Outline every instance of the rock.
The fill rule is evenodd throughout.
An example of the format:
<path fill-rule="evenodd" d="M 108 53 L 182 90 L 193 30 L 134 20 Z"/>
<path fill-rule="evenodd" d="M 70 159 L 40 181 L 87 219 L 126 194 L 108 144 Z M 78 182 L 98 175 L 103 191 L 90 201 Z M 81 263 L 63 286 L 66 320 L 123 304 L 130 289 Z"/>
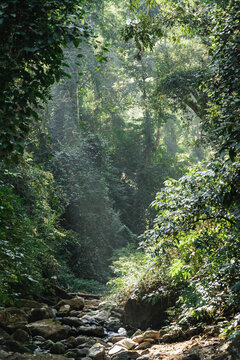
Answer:
<path fill-rule="evenodd" d="M 82 322 L 80 318 L 76 317 L 64 317 L 64 319 L 63 317 L 61 321 L 62 323 L 63 324 L 68 325 L 76 327 L 78 327 L 82 325 Z"/>
<path fill-rule="evenodd" d="M 23 308 L 30 308 L 28 309 L 37 308 L 47 307 L 47 305 L 43 303 L 38 302 L 34 300 L 24 299 L 19 299 L 18 302 L 18 307 Z"/>
<path fill-rule="evenodd" d="M 5 351 L 0 349 L 0 359 L 5 359 L 9 358 L 9 353 Z"/>
<path fill-rule="evenodd" d="M 8 355 L 7 360 L 75 360 L 72 358 L 73 359 L 65 358 L 67 357 L 61 355 L 47 354 L 32 354 L 34 355 L 28 354 L 21 354 L 17 353 L 9 357 Z"/>
<path fill-rule="evenodd" d="M 73 357 L 75 359 L 79 359 L 86 356 L 87 354 L 88 356 L 89 349 L 87 348 L 79 349 L 77 348 L 73 348 L 75 349 L 70 349 L 65 353 L 65 357 L 66 355 L 69 359 L 69 357 Z"/>
<path fill-rule="evenodd" d="M 61 342 L 57 342 L 51 346 L 50 351 L 51 353 L 56 354 L 62 354 L 64 353 L 66 349 L 65 345 Z"/>
<path fill-rule="evenodd" d="M 51 318 L 55 319 L 57 315 L 57 310 L 53 308 L 49 307 L 51 308 L 48 308 L 50 318 Z"/>
<path fill-rule="evenodd" d="M 64 304 L 66 305 L 62 305 L 59 310 L 58 313 L 60 316 L 66 316 L 70 311 L 70 305 L 68 304 Z"/>
<path fill-rule="evenodd" d="M 43 343 L 41 347 L 42 347 L 42 349 L 46 350 L 50 350 L 50 349 L 54 344 L 54 342 L 53 341 L 49 339 L 50 340 L 47 340 Z"/>
<path fill-rule="evenodd" d="M 119 319 L 110 318 L 108 321 L 105 321 L 105 327 L 110 331 L 118 331 L 119 328 L 121 328 L 121 324 L 119 320 Z M 101 323 L 103 323 L 102 321 Z"/>
<path fill-rule="evenodd" d="M 80 345 L 88 342 L 89 338 L 90 337 L 84 336 L 79 336 L 76 338 L 78 345 Z"/>
<path fill-rule="evenodd" d="M 233 334 L 230 340 L 227 344 L 227 351 L 232 355 L 232 359 L 235 360 L 240 360 L 240 335 L 238 332 L 237 334 Z"/>
<path fill-rule="evenodd" d="M 135 359 L 139 358 L 140 354 L 136 351 L 125 351 L 127 350 L 120 352 L 115 355 L 110 359 L 113 360 L 128 360 Z"/>
<path fill-rule="evenodd" d="M 95 315 L 94 314 L 94 319 L 101 323 L 103 323 L 109 321 L 110 315 L 110 311 L 104 310 L 100 310 L 102 311 L 97 311 Z"/>
<path fill-rule="evenodd" d="M 205 334 L 209 336 L 215 336 L 219 335 L 220 331 L 220 328 L 217 326 L 212 325 L 214 326 L 209 326 L 205 327 L 204 331 L 202 332 Z"/>
<path fill-rule="evenodd" d="M 75 298 L 67 300 L 61 300 L 55 307 L 58 311 L 62 306 L 66 305 L 69 305 L 71 310 L 82 310 L 84 307 L 84 299 L 81 297 L 75 297 Z"/>
<path fill-rule="evenodd" d="M 33 339 L 34 341 L 43 342 L 46 340 L 41 336 L 34 336 Z"/>
<path fill-rule="evenodd" d="M 116 343 L 116 345 L 126 348 L 128 350 L 132 349 L 133 348 L 137 345 L 139 345 L 136 342 L 129 338 L 124 338 L 126 339 L 123 339 Z"/>
<path fill-rule="evenodd" d="M 176 341 L 176 339 L 175 335 L 171 333 L 166 333 L 168 334 L 163 335 L 160 340 L 165 343 L 170 343 L 174 341 L 175 339 Z"/>
<path fill-rule="evenodd" d="M 116 344 L 109 350 L 108 354 L 111 356 L 112 356 L 120 352 L 125 351 L 127 350 L 123 347 Z"/>
<path fill-rule="evenodd" d="M 117 303 L 113 301 L 105 301 L 101 302 L 98 306 L 99 309 L 110 310 L 118 307 Z"/>
<path fill-rule="evenodd" d="M 192 337 L 196 335 L 199 335 L 201 333 L 202 329 L 203 328 L 197 327 L 192 327 L 184 331 L 185 336 L 188 337 Z"/>
<path fill-rule="evenodd" d="M 163 327 L 165 321 L 168 317 L 167 310 L 170 307 L 174 305 L 177 297 L 177 290 L 169 292 L 169 296 L 161 296 L 157 302 L 153 304 L 152 302 L 145 302 L 142 300 L 138 300 L 129 298 L 126 303 L 124 307 L 124 323 L 132 327 L 135 328 L 147 329 L 149 327 L 154 329 Z"/>
<path fill-rule="evenodd" d="M 103 327 L 93 326 L 80 326 L 78 329 L 78 331 L 80 334 L 87 335 L 91 336 L 104 337 L 104 329 Z"/>
<path fill-rule="evenodd" d="M 94 344 L 89 350 L 89 352 L 88 356 L 93 359 L 96 360 L 100 360 L 104 358 L 105 350 L 105 346 L 99 343 Z"/>
<path fill-rule="evenodd" d="M 11 338 L 11 336 L 4 330 L 0 328 L 0 345 L 4 344 L 6 340 L 10 340 Z"/>
<path fill-rule="evenodd" d="M 31 311 L 31 313 L 29 319 L 29 323 L 34 322 L 39 320 L 48 319 L 50 318 L 50 315 L 48 309 L 45 307 L 41 307 L 43 308 L 33 308 Z"/>
<path fill-rule="evenodd" d="M 146 349 L 150 347 L 151 347 L 152 343 L 147 341 L 143 341 L 143 342 L 139 344 L 136 348 L 136 350 L 141 350 Z"/>
<path fill-rule="evenodd" d="M 132 339 L 134 341 L 138 343 L 138 344 L 142 342 L 144 338 L 144 336 L 142 335 L 136 335 L 138 336 L 133 336 Z"/>
<path fill-rule="evenodd" d="M 8 351 L 10 351 L 22 353 L 29 353 L 30 351 L 27 347 L 12 339 L 10 339 L 5 341 L 5 345 Z"/>
<path fill-rule="evenodd" d="M 143 333 L 143 337 L 144 339 L 149 338 L 153 338 L 158 340 L 160 338 L 160 334 L 159 331 L 152 330 L 148 330 Z"/>
<path fill-rule="evenodd" d="M 55 286 L 54 288 L 56 296 L 62 299 L 70 299 L 73 297 L 63 289 L 56 285 Z"/>
<path fill-rule="evenodd" d="M 200 356 L 197 354 L 190 354 L 186 356 L 184 356 L 183 355 L 182 360 L 201 360 Z"/>
<path fill-rule="evenodd" d="M 14 340 L 19 341 L 21 343 L 28 343 L 30 340 L 30 335 L 25 331 L 21 329 L 17 329 L 13 334 L 12 336 Z"/>
<path fill-rule="evenodd" d="M 7 308 L 3 310 L 0 310 L 0 326 L 4 327 L 5 328 L 9 326 L 11 326 L 15 327 L 16 325 L 20 325 L 27 324 L 27 319 L 28 317 L 26 313 L 22 310 L 18 308 L 12 307 L 11 308 Z"/>
<path fill-rule="evenodd" d="M 30 330 L 32 335 L 34 336 L 38 335 L 42 336 L 47 339 L 50 339 L 54 341 L 58 341 L 63 339 L 67 337 L 68 333 L 67 329 L 60 324 L 59 322 L 55 321 L 52 319 L 46 319 L 31 323 L 27 325 Z"/>
<path fill-rule="evenodd" d="M 121 327 L 118 329 L 118 334 L 121 335 L 126 336 L 127 334 L 127 332 L 125 328 Z"/>
<path fill-rule="evenodd" d="M 114 336 L 109 339 L 113 344 L 114 344 L 126 338 L 122 336 Z M 131 340 L 136 341 L 134 339 Z"/>
<path fill-rule="evenodd" d="M 63 342 L 66 346 L 68 348 L 73 348 L 78 346 L 79 344 L 77 338 L 76 338 L 72 336 L 68 338 L 63 341 Z"/>

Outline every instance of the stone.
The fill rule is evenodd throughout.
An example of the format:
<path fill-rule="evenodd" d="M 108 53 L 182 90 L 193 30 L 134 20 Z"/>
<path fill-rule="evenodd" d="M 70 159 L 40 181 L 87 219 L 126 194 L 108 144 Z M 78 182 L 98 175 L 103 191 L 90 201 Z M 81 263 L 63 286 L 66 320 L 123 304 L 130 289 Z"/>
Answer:
<path fill-rule="evenodd" d="M 34 355 L 28 354 L 21 354 L 17 353 L 9 357 L 8 355 L 7 360 L 74 360 L 74 358 L 66 358 L 66 357 L 62 355 L 46 354 L 32 354 Z"/>
<path fill-rule="evenodd" d="M 170 343 L 174 341 L 175 339 L 175 335 L 170 333 L 166 333 L 168 334 L 164 334 L 161 338 L 160 340 L 165 343 Z"/>
<path fill-rule="evenodd" d="M 42 336 L 47 339 L 50 339 L 54 341 L 58 341 L 63 339 L 67 337 L 68 333 L 67 329 L 58 322 L 53 320 L 54 319 L 45 319 L 39 321 L 28 324 L 27 326 L 30 330 L 32 335 L 34 336 L 38 335 Z"/>
<path fill-rule="evenodd" d="M 139 358 L 140 354 L 136 351 L 125 351 L 127 350 L 120 352 L 115 355 L 112 358 L 111 356 L 111 360 L 130 360 L 134 359 L 132 360 Z"/>
<path fill-rule="evenodd" d="M 22 325 L 27 324 L 27 319 L 28 317 L 26 313 L 22 310 L 18 308 L 12 307 L 11 308 L 7 308 L 3 310 L 0 310 L 0 326 L 5 327 L 5 328 L 9 326 L 15 326 L 20 324 Z"/>
<path fill-rule="evenodd" d="M 133 335 L 132 340 L 138 343 L 141 343 L 143 341 L 144 337 L 143 335 L 136 335 L 138 336 L 134 336 Z"/>
<path fill-rule="evenodd" d="M 71 308 L 69 304 L 64 304 L 66 305 L 62 305 L 59 310 L 58 313 L 60 316 L 65 316 L 69 313 Z"/>
<path fill-rule="evenodd" d="M 80 318 L 76 317 L 65 317 L 61 319 L 62 324 L 68 325 L 76 327 L 78 327 L 82 325 L 82 322 Z"/>
<path fill-rule="evenodd" d="M 80 345 L 88 342 L 89 338 L 90 337 L 84 336 L 80 336 L 76 337 L 76 338 L 78 345 Z"/>
<path fill-rule="evenodd" d="M 11 336 L 4 330 L 0 328 L 0 345 L 4 344 L 6 340 L 10 340 L 11 338 Z"/>
<path fill-rule="evenodd" d="M 62 354 L 64 353 L 66 349 L 65 345 L 61 342 L 57 342 L 51 346 L 50 351 L 51 353 L 56 354 Z"/>
<path fill-rule="evenodd" d="M 14 340 L 19 341 L 21 343 L 28 343 L 30 340 L 30 335 L 25 331 L 21 329 L 17 329 L 13 334 L 12 336 Z"/>
<path fill-rule="evenodd" d="M 112 356 L 120 352 L 125 351 L 127 350 L 123 347 L 116 344 L 108 351 L 108 353 L 111 357 Z"/>
<path fill-rule="evenodd" d="M 5 345 L 8 351 L 10 351 L 22 353 L 29 353 L 30 351 L 27 347 L 12 339 L 10 339 L 5 341 Z"/>
<path fill-rule="evenodd" d="M 119 319 L 110 318 L 108 321 L 105 321 L 105 326 L 108 330 L 113 331 L 118 331 L 119 329 L 120 327 L 121 329 L 121 324 L 119 320 Z M 102 321 L 101 323 L 103 323 Z"/>
<path fill-rule="evenodd" d="M 63 341 L 67 348 L 73 348 L 78 346 L 79 344 L 77 338 L 76 338 L 72 336 L 68 338 Z"/>
<path fill-rule="evenodd" d="M 30 308 L 28 309 L 36 308 L 49 307 L 46 304 L 38 302 L 34 300 L 24 299 L 19 299 L 18 302 L 18 307 L 25 308 Z"/>
<path fill-rule="evenodd" d="M 102 360 L 104 358 L 105 350 L 105 346 L 99 343 L 97 343 L 93 345 L 89 350 L 88 356 L 93 359 L 96 360 Z"/>
<path fill-rule="evenodd" d="M 110 316 L 110 311 L 104 310 L 100 310 L 102 311 L 97 311 L 95 315 L 94 314 L 94 319 L 101 323 L 107 322 L 109 320 Z"/>
<path fill-rule="evenodd" d="M 116 343 L 116 345 L 126 348 L 128 350 L 132 349 L 133 348 L 137 345 L 139 345 L 136 342 L 129 338 L 124 338 L 126 339 L 123 339 Z"/>
<path fill-rule="evenodd" d="M 176 289 L 171 291 L 169 289 L 167 295 L 160 296 L 158 300 L 154 303 L 142 300 L 129 298 L 125 304 L 124 309 L 124 322 L 128 325 L 133 328 L 140 328 L 144 330 L 150 327 L 154 329 L 163 327 L 165 322 L 169 316 L 167 312 L 168 308 L 174 305 L 176 301 L 178 295 Z"/>
<path fill-rule="evenodd" d="M 48 309 L 45 307 L 41 307 L 43 308 L 33 308 L 31 311 L 31 313 L 29 319 L 28 319 L 30 323 L 33 322 L 40 320 L 46 319 L 50 318 L 50 315 Z"/>
<path fill-rule="evenodd" d="M 121 335 L 122 335 L 126 336 L 127 334 L 127 332 L 125 328 L 121 327 L 118 329 L 118 334 Z"/>
<path fill-rule="evenodd" d="M 126 338 L 123 336 L 114 336 L 109 339 L 113 344 L 114 344 Z M 134 339 L 131 340 L 136 341 Z"/>
<path fill-rule="evenodd" d="M 182 359 L 183 360 L 201 360 L 200 356 L 197 354 L 188 354 L 190 355 L 183 356 Z"/>
<path fill-rule="evenodd" d="M 63 300 L 60 301 L 55 307 L 58 311 L 62 306 L 66 305 L 70 305 L 70 309 L 73 310 L 82 310 L 84 307 L 84 299 L 81 297 L 75 297 L 75 298 Z"/>
<path fill-rule="evenodd" d="M 232 359 L 235 360 L 240 360 L 240 335 L 239 333 L 237 334 L 232 336 L 231 340 L 227 343 L 227 348 L 228 352 L 232 355 Z"/>
<path fill-rule="evenodd" d="M 48 310 L 50 318 L 51 318 L 55 319 L 57 315 L 57 310 L 53 308 L 49 307 L 51 308 L 48 308 Z"/>
<path fill-rule="evenodd" d="M 147 341 L 143 341 L 143 342 L 139 344 L 136 348 L 136 350 L 141 350 L 146 349 L 150 347 L 151 347 L 152 343 Z"/>
<path fill-rule="evenodd" d="M 34 336 L 33 339 L 34 341 L 43 342 L 46 340 L 41 336 Z"/>
<path fill-rule="evenodd" d="M 143 333 L 143 337 L 144 339 L 149 338 L 153 338 L 158 340 L 160 338 L 160 334 L 159 331 L 152 330 L 148 330 Z"/>
<path fill-rule="evenodd" d="M 104 337 L 104 329 L 105 328 L 96 326 L 92 325 L 94 326 L 81 326 L 78 328 L 78 332 L 81 334 L 85 335 L 101 337 Z"/>
<path fill-rule="evenodd" d="M 75 348 L 73 349 L 69 349 L 64 355 L 68 357 L 70 357 L 70 356 L 74 358 L 74 359 L 78 359 L 86 356 L 87 354 L 88 356 L 89 349 L 87 348 L 77 349 L 79 348 Z"/>
<path fill-rule="evenodd" d="M 101 302 L 98 306 L 99 309 L 109 310 L 110 308 L 110 310 L 114 308 L 117 308 L 118 306 L 116 302 L 112 301 L 105 301 Z"/>
<path fill-rule="evenodd" d="M 47 340 L 43 343 L 41 347 L 42 347 L 42 349 L 46 350 L 50 350 L 50 349 L 54 344 L 54 342 L 53 341 L 49 339 L 50 340 Z"/>

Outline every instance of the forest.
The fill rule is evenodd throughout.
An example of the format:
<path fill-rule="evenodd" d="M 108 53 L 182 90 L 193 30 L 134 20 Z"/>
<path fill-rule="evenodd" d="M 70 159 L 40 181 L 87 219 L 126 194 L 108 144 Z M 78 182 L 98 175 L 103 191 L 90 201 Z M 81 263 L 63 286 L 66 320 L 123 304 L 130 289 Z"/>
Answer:
<path fill-rule="evenodd" d="M 67 293 L 97 294 L 123 307 L 132 302 L 154 307 L 169 299 L 163 323 L 150 323 L 142 326 L 145 330 L 149 327 L 156 329 L 172 325 L 180 329 L 195 324 L 207 327 L 218 324 L 218 336 L 223 339 L 240 339 L 240 120 L 240 1 L 234 0 L 2 0 L 0 4 L 0 259 L 0 345 L 1 341 L 2 312 L 26 299 L 45 302 L 55 296 L 58 288 Z M 238 355 L 231 354 L 231 359 L 239 359 L 240 347 Z M 113 360 L 131 359 L 123 356 Z M 89 359 L 103 359 L 92 355 Z M 225 356 L 216 359 L 230 359 Z"/>

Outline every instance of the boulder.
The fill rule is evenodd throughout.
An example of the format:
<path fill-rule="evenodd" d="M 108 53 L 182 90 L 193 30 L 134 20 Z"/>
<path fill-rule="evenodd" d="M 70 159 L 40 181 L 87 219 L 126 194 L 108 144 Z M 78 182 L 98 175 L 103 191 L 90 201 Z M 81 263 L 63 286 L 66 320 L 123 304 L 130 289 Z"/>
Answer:
<path fill-rule="evenodd" d="M 97 326 L 93 325 L 94 326 L 81 326 L 78 328 L 78 332 L 81 334 L 91 336 L 104 337 L 105 333 L 104 332 L 104 328 L 102 327 Z"/>
<path fill-rule="evenodd" d="M 118 353 L 121 352 L 125 351 L 124 352 L 127 350 L 122 346 L 120 346 L 116 344 L 108 351 L 108 355 L 113 356 Z"/>
<path fill-rule="evenodd" d="M 64 340 L 63 342 L 66 346 L 68 348 L 73 348 L 78 346 L 79 344 L 77 338 L 76 338 L 72 336 L 70 336 L 70 337 Z"/>
<path fill-rule="evenodd" d="M 7 360 L 75 360 L 72 358 L 73 359 L 65 358 L 67 357 L 61 355 L 45 354 L 22 354 L 16 353 L 13 355 L 11 355 L 7 357 Z"/>
<path fill-rule="evenodd" d="M 62 354 L 64 353 L 66 349 L 65 345 L 61 342 L 57 342 L 51 346 L 50 351 L 53 354 Z"/>
<path fill-rule="evenodd" d="M 9 351 L 23 353 L 29 353 L 30 351 L 27 347 L 19 343 L 19 342 L 12 339 L 8 339 L 10 340 L 6 340 L 4 346 L 5 344 L 6 349 Z"/>
<path fill-rule="evenodd" d="M 97 343 L 93 345 L 89 350 L 88 356 L 93 359 L 96 360 L 102 360 L 104 358 L 105 350 L 105 346 L 99 343 Z"/>
<path fill-rule="evenodd" d="M 136 351 L 125 351 L 127 350 L 120 352 L 115 355 L 110 359 L 112 360 L 132 360 L 136 359 L 141 355 Z"/>
<path fill-rule="evenodd" d="M 30 337 L 29 333 L 24 330 L 19 328 L 20 329 L 18 329 L 14 332 L 12 336 L 14 340 L 19 341 L 21 343 L 25 343 L 25 344 L 29 342 L 30 341 Z"/>
<path fill-rule="evenodd" d="M 65 316 L 70 312 L 70 308 L 71 309 L 69 304 L 64 304 L 66 305 L 62 305 L 59 310 L 58 312 L 59 316 Z"/>
<path fill-rule="evenodd" d="M 67 337 L 68 333 L 67 329 L 60 324 L 59 322 L 55 321 L 52 319 L 46 319 L 28 324 L 27 326 L 30 330 L 32 335 L 34 336 L 38 335 L 42 336 L 46 339 L 50 339 L 54 341 L 58 341 L 63 339 Z"/>
<path fill-rule="evenodd" d="M 167 309 L 175 304 L 177 297 L 177 290 L 169 292 L 169 296 L 161 296 L 158 301 L 154 303 L 145 301 L 140 299 L 141 300 L 133 299 L 129 298 L 124 307 L 124 323 L 134 328 L 140 328 L 144 330 L 150 327 L 150 328 L 154 329 L 158 329 L 164 326 L 165 321 L 168 317 Z"/>
<path fill-rule="evenodd" d="M 45 307 L 41 307 L 43 308 L 33 308 L 31 311 L 30 317 L 28 318 L 29 322 L 34 322 L 39 320 L 48 319 L 50 318 L 50 315 L 48 309 Z"/>
<path fill-rule="evenodd" d="M 22 325 L 27 324 L 27 320 L 28 316 L 27 315 L 24 311 L 20 309 L 15 307 L 10 307 L 12 308 L 7 308 L 3 310 L 0 310 L 0 326 L 4 327 L 5 328 L 9 326 L 15 326 L 20 324 Z"/>
<path fill-rule="evenodd" d="M 23 308 L 29 308 L 27 309 L 37 308 L 48 307 L 45 303 L 41 303 L 34 300 L 28 299 L 19 299 L 18 302 L 18 307 Z"/>
<path fill-rule="evenodd" d="M 132 339 L 133 341 L 139 344 L 143 341 L 144 337 L 143 335 L 136 335 L 138 336 L 133 336 Z"/>
<path fill-rule="evenodd" d="M 144 339 L 151 338 L 158 340 L 160 338 L 160 334 L 159 331 L 152 330 L 149 330 L 145 331 L 142 335 Z"/>
<path fill-rule="evenodd" d="M 71 299 L 62 300 L 59 302 L 57 304 L 55 307 L 58 311 L 62 306 L 66 305 L 69 305 L 71 310 L 82 310 L 84 307 L 84 299 L 81 297 L 76 297 Z"/>
<path fill-rule="evenodd" d="M 4 330 L 0 328 L 0 345 L 2 345 L 7 341 L 5 340 L 10 340 L 11 338 L 11 336 Z"/>
<path fill-rule="evenodd" d="M 123 347 L 128 350 L 132 349 L 133 348 L 137 345 L 139 345 L 136 342 L 129 338 L 124 338 L 126 339 L 123 339 L 116 343 L 116 345 Z"/>
<path fill-rule="evenodd" d="M 63 317 L 61 321 L 62 323 L 63 324 L 68 325 L 76 327 L 78 327 L 82 325 L 82 322 L 80 318 L 76 317 L 64 317 L 64 319 Z"/>

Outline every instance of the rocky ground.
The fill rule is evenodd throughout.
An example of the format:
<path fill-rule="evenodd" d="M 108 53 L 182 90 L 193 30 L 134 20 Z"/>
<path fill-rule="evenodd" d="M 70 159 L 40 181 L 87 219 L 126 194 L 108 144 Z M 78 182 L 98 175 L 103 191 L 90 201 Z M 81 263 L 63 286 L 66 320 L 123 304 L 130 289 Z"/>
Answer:
<path fill-rule="evenodd" d="M 166 359 L 177 360 L 240 360 L 240 336 L 229 342 L 217 337 L 213 328 L 203 331 L 198 327 L 188 329 L 184 332 L 178 329 L 168 328 L 157 330 L 143 330 L 129 328 L 123 324 L 123 309 L 113 302 L 102 301 L 98 298 L 88 294 L 73 294 L 67 299 L 63 299 L 53 306 L 31 300 L 21 300 L 18 307 L 12 307 L 0 310 L 0 359 L 15 360 L 33 359 L 40 360 L 62 360 L 66 359 L 101 360 L 129 360 L 133 359 L 144 360 Z"/>

